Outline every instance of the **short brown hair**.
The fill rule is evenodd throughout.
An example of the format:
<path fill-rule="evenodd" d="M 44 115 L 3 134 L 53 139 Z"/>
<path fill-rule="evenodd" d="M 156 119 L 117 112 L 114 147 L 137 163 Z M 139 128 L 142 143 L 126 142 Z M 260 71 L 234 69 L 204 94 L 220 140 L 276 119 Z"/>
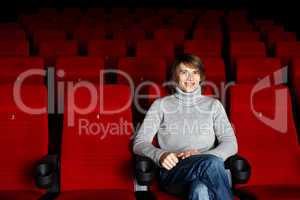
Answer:
<path fill-rule="evenodd" d="M 177 82 L 177 70 L 181 63 L 187 66 L 192 66 L 193 68 L 197 68 L 200 72 L 201 83 L 205 78 L 205 73 L 204 66 L 202 61 L 198 56 L 191 54 L 182 54 L 184 55 L 177 56 L 174 61 L 171 68 L 170 81 L 178 83 Z"/>

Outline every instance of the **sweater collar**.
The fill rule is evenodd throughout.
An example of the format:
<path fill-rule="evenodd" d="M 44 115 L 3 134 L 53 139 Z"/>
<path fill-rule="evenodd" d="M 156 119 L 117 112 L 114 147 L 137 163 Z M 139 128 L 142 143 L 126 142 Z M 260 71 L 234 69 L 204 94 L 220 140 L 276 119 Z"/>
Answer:
<path fill-rule="evenodd" d="M 177 86 L 176 89 L 175 96 L 179 101 L 179 102 L 183 104 L 183 105 L 190 106 L 197 104 L 202 95 L 201 94 L 201 86 L 199 85 L 194 91 L 190 92 L 185 92 L 182 90 Z"/>

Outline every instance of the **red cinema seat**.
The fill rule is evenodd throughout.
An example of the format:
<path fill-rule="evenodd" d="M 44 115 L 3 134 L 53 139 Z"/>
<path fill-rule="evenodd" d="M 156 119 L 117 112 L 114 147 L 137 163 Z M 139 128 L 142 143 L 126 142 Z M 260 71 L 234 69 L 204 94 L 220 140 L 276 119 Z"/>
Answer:
<path fill-rule="evenodd" d="M 239 146 L 239 152 L 246 156 L 251 165 L 252 170 L 250 179 L 246 186 L 238 187 L 240 191 L 246 191 L 252 195 L 255 199 L 292 200 L 299 199 L 300 195 L 300 181 L 299 183 L 300 173 L 299 169 L 300 161 L 299 146 L 297 140 L 297 134 L 294 123 L 290 97 L 288 88 L 285 86 L 274 86 L 266 84 L 240 84 L 230 87 L 230 116 L 231 120 L 234 125 Z"/>
<path fill-rule="evenodd" d="M 127 44 L 125 40 L 90 40 L 88 44 L 88 55 L 93 56 L 99 56 L 105 58 L 108 62 L 112 62 L 114 66 L 115 65 L 120 57 L 125 57 L 127 54 Z"/>
<path fill-rule="evenodd" d="M 137 44 L 136 53 L 136 57 L 141 58 L 147 59 L 152 58 L 158 57 L 161 58 L 165 58 L 168 64 L 172 62 L 174 58 L 175 54 L 174 46 L 171 40 L 145 40 L 143 41 L 139 41 Z"/>
<path fill-rule="evenodd" d="M 171 40 L 175 46 L 182 45 L 184 41 L 185 37 L 185 34 L 184 30 L 173 28 L 167 28 L 165 29 L 161 29 L 154 31 L 154 39 L 157 40 Z"/>
<path fill-rule="evenodd" d="M 141 58 L 121 58 L 118 65 L 118 69 L 126 73 L 136 86 L 137 86 L 145 81 L 150 81 L 155 83 L 160 84 L 166 81 L 166 77 L 167 67 L 165 62 L 164 59 L 160 58 L 143 59 Z M 129 84 L 127 79 L 122 75 L 120 74 L 119 73 L 117 79 L 118 83 Z"/>
<path fill-rule="evenodd" d="M 107 66 L 107 68 L 116 68 L 118 61 L 120 57 L 125 57 L 127 54 L 127 44 L 125 40 L 90 40 L 88 44 L 88 55 L 91 56 L 99 56 L 105 59 L 105 66 Z"/>
<path fill-rule="evenodd" d="M 42 58 L 36 57 L 0 57 L 0 66 L 2 70 L 1 69 L 0 76 L 0 83 L 13 83 L 18 79 L 19 81 L 21 77 L 20 75 L 24 72 L 30 72 L 27 70 L 43 70 L 44 68 L 44 62 Z M 38 75 L 31 75 L 27 77 L 24 76 L 24 83 L 41 84 L 45 82 L 45 74 L 44 76 Z"/>
<path fill-rule="evenodd" d="M 260 42 L 250 42 L 244 41 L 246 42 L 235 42 L 230 44 L 230 52 L 231 58 L 248 57 L 266 57 L 266 49 L 264 43 Z"/>
<path fill-rule="evenodd" d="M 1 38 L 0 41 L 0 56 L 29 56 L 29 45 L 28 41 L 24 40 L 7 39 Z"/>
<path fill-rule="evenodd" d="M 26 35 L 25 31 L 20 28 L 7 28 L 3 29 L 0 27 L 0 38 L 7 40 L 8 40 L 25 41 L 26 39 Z M 1 24 L 0 26 L 2 25 L 4 24 Z"/>
<path fill-rule="evenodd" d="M 87 45 L 89 40 L 98 40 L 105 39 L 106 35 L 104 28 L 92 28 L 85 25 L 80 25 L 75 31 L 73 36 L 75 40 L 78 40 L 80 45 L 84 48 L 86 48 Z"/>
<path fill-rule="evenodd" d="M 219 58 L 212 58 L 200 57 L 200 58 L 203 62 L 205 71 L 206 81 L 208 82 L 212 82 L 218 86 L 220 86 L 221 82 L 226 82 L 225 65 L 223 59 Z"/>
<path fill-rule="evenodd" d="M 300 57 L 300 42 L 276 42 L 275 45 L 275 55 L 276 57 L 281 59 L 282 64 L 285 65 L 289 64 L 291 58 L 294 57 Z"/>
<path fill-rule="evenodd" d="M 221 45 L 221 43 L 223 40 L 223 35 L 222 31 L 214 30 L 209 30 L 202 28 L 198 28 L 194 31 L 193 38 L 194 40 L 203 41 L 207 40 L 212 41 L 219 42 Z"/>
<path fill-rule="evenodd" d="M 80 57 L 78 56 L 69 56 L 65 57 L 61 57 L 57 58 L 56 69 L 57 74 L 59 70 L 63 70 L 64 74 L 64 76 L 63 77 L 57 76 L 57 80 L 74 81 L 78 81 L 85 80 L 93 82 L 99 83 L 100 75 L 100 71 L 104 69 L 104 61 L 102 58 L 93 56 Z"/>
<path fill-rule="evenodd" d="M 101 199 L 118 199 L 135 200 L 132 167 L 132 156 L 130 144 L 133 130 L 132 124 L 131 101 L 131 93 L 129 87 L 120 85 L 96 85 L 94 89 L 96 93 L 90 93 L 88 89 L 79 86 L 73 90 L 69 89 L 65 99 L 65 106 L 62 142 L 61 165 L 61 191 L 58 199 L 62 200 L 75 199 L 88 199 L 92 200 Z M 89 107 L 89 112 L 80 112 L 77 107 L 86 108 L 93 97 L 96 103 Z M 78 111 L 73 113 L 74 109 Z"/>
<path fill-rule="evenodd" d="M 47 66 L 48 65 L 55 65 L 56 59 L 57 57 L 62 56 L 76 56 L 78 53 L 78 45 L 76 41 L 70 41 L 62 40 L 64 41 L 58 40 L 53 41 L 43 42 L 39 44 L 39 56 L 44 57 Z"/>
<path fill-rule="evenodd" d="M 251 31 L 253 32 L 231 32 L 229 33 L 230 41 L 233 42 L 245 41 L 248 42 L 252 41 L 255 42 L 259 42 L 260 40 L 260 34 L 261 33 L 257 32 Z"/>
<path fill-rule="evenodd" d="M 281 64 L 279 59 L 273 58 L 240 58 L 242 59 L 237 59 L 236 63 L 237 77 L 237 83 L 255 83 L 264 78 L 270 75 L 274 75 L 272 73 L 281 68 Z"/>
<path fill-rule="evenodd" d="M 145 31 L 141 29 L 135 28 L 131 28 L 124 30 L 120 30 L 113 33 L 113 38 L 117 40 L 125 40 L 136 45 L 136 42 L 143 40 L 145 40 Z"/>
<path fill-rule="evenodd" d="M 35 200 L 39 198 L 44 194 L 43 190 L 37 189 L 34 180 L 34 174 L 37 162 L 48 154 L 48 125 L 47 102 L 47 91 L 45 87 L 41 85 L 22 85 L 20 89 L 20 93 L 15 91 L 12 84 L 0 84 L 0 90 L 1 94 L 0 101 L 0 115 L 1 123 L 0 146 L 0 155 L 1 159 L 0 172 L 0 199 L 7 200 Z M 36 109 L 46 109 L 41 113 L 37 112 Z M 35 113 L 31 113 L 29 109 L 35 109 Z M 20 100 L 17 99 L 19 95 Z M 14 91 L 16 92 L 14 96 Z"/>
<path fill-rule="evenodd" d="M 213 41 L 203 40 L 192 40 L 188 41 L 185 41 L 184 46 L 184 53 L 188 53 L 195 54 L 201 57 L 221 57 L 221 48 L 222 50 L 221 42 L 212 40 Z"/>
<path fill-rule="evenodd" d="M 66 32 L 61 30 L 53 30 L 49 29 L 51 30 L 36 30 L 33 34 L 34 43 L 38 46 L 40 43 L 45 42 L 49 42 L 58 40 L 63 41 L 67 39 L 66 36 Z"/>
<path fill-rule="evenodd" d="M 295 42 L 297 41 L 296 37 L 296 33 L 292 32 L 279 31 L 273 30 L 275 31 L 271 31 L 267 33 L 267 39 L 269 44 L 272 44 L 276 42 L 284 41 Z"/>

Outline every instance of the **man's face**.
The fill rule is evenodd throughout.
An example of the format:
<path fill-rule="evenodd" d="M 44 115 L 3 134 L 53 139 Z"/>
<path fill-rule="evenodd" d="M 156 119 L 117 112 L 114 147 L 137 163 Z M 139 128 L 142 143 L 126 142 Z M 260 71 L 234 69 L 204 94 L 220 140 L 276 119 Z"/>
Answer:
<path fill-rule="evenodd" d="M 177 70 L 178 86 L 182 91 L 187 92 L 191 92 L 195 90 L 198 87 L 201 80 L 200 75 L 200 71 L 196 68 L 191 67 L 193 66 L 187 66 L 182 63 L 181 63 L 178 68 Z"/>

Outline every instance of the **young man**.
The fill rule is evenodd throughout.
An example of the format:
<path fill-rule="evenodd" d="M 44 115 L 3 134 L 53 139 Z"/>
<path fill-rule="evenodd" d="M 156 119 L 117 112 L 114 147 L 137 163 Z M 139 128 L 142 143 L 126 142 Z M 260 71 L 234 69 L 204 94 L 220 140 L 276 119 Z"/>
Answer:
<path fill-rule="evenodd" d="M 160 172 L 159 181 L 162 185 L 169 186 L 173 184 L 189 185 L 189 191 L 188 196 L 190 200 L 226 200 L 233 199 L 233 196 L 227 174 L 224 167 L 224 161 L 229 157 L 237 153 L 237 142 L 234 132 L 223 107 L 219 100 L 201 95 L 201 89 L 200 82 L 204 80 L 204 68 L 200 59 L 193 55 L 184 55 L 177 58 L 174 62 L 171 72 L 172 81 L 175 83 L 175 93 L 171 95 L 155 100 L 151 106 L 135 138 L 133 149 L 134 153 L 151 158 L 160 168 Z M 157 134 L 159 148 L 152 145 L 153 138 Z M 214 144 L 217 138 L 217 145 Z"/>

